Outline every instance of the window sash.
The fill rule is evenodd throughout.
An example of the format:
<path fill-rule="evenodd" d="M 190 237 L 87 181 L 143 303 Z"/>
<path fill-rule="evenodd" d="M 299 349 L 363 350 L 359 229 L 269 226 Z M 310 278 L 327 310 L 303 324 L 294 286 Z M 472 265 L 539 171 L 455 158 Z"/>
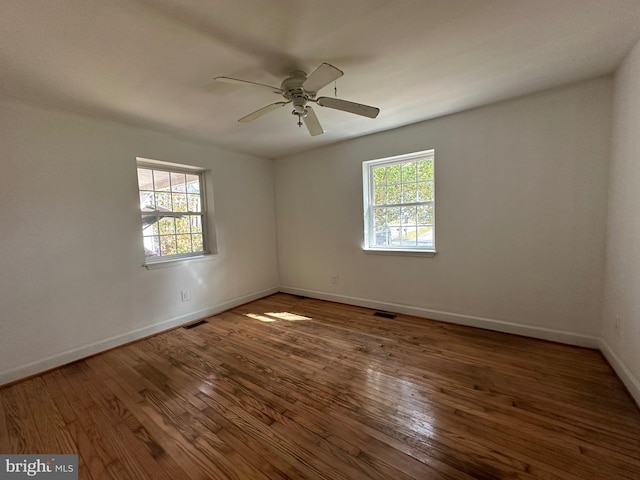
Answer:
<path fill-rule="evenodd" d="M 389 208 L 402 207 L 423 206 L 434 205 L 436 201 L 432 200 L 427 200 L 429 201 L 417 202 L 405 203 L 383 204 L 377 204 L 371 203 L 371 208 Z"/>

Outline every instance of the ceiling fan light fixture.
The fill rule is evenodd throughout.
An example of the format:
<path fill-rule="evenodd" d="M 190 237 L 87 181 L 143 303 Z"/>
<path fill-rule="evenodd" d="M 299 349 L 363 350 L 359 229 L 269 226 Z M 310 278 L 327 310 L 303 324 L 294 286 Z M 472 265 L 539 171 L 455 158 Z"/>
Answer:
<path fill-rule="evenodd" d="M 306 105 L 307 99 L 303 98 L 294 98 L 293 103 L 294 111 L 293 109 L 294 114 L 306 114 Z"/>

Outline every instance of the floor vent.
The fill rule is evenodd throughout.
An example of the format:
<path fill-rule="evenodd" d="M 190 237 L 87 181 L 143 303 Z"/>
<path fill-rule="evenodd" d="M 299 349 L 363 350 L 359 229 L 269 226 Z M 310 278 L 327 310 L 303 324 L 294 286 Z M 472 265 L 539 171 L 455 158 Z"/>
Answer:
<path fill-rule="evenodd" d="M 182 328 L 186 329 L 191 329 L 207 323 L 207 321 L 205 320 L 201 320 L 188 325 L 187 325 Z"/>
<path fill-rule="evenodd" d="M 398 316 L 392 313 L 380 311 L 376 311 L 373 315 L 378 317 L 382 317 L 390 319 L 394 319 Z"/>
<path fill-rule="evenodd" d="M 291 295 L 294 297 L 300 299 L 307 299 L 308 297 L 301 295 Z"/>

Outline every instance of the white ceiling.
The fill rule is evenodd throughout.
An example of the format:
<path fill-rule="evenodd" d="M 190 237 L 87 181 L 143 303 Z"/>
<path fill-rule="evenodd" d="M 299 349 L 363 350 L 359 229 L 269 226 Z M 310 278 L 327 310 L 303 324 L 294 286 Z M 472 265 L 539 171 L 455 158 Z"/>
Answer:
<path fill-rule="evenodd" d="M 267 158 L 280 157 L 347 139 L 412 123 L 539 90 L 612 72 L 640 35 L 640 0 L 157 0 L 0 0 L 0 94 L 54 107 L 202 139 L 227 148 Z M 304 127 L 299 129 L 288 108 L 277 110 L 249 124 L 237 123 L 238 118 L 282 98 L 269 91 L 214 82 L 213 77 L 225 75 L 278 86 L 291 70 L 302 69 L 309 73 L 323 61 L 333 64 L 346 73 L 337 83 L 338 97 L 381 108 L 377 120 L 319 107 L 315 108 L 326 134 L 311 138 Z M 333 96 L 333 84 L 320 91 L 320 95 Z"/>

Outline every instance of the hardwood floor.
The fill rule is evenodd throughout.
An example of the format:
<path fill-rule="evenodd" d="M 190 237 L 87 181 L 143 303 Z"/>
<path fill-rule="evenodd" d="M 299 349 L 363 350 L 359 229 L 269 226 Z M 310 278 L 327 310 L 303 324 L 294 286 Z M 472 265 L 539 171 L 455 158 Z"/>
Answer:
<path fill-rule="evenodd" d="M 599 352 L 400 315 L 395 320 L 373 316 L 373 310 L 278 294 L 210 318 L 208 323 L 193 329 L 177 329 L 91 358 L 0 389 L 0 453 L 79 453 L 81 479 L 460 479 L 640 479 L 640 413 Z"/>

